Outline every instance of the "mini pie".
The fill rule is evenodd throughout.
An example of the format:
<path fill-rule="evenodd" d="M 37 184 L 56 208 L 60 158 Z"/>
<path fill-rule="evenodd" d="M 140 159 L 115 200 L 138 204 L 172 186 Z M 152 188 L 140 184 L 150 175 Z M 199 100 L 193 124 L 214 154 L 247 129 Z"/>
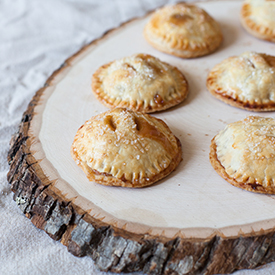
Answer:
<path fill-rule="evenodd" d="M 261 54 L 253 52 L 246 52 L 238 56 L 234 56 L 226 59 L 212 69 L 209 74 L 207 80 L 207 87 L 211 94 L 224 102 L 233 106 L 252 111 L 270 111 L 275 110 L 275 56 L 271 56 L 266 54 Z"/>
<path fill-rule="evenodd" d="M 270 41 L 275 42 L 275 0 L 246 0 L 243 4 L 241 11 L 241 21 L 244 28 L 251 34 L 256 37 L 261 39 Z"/>
<path fill-rule="evenodd" d="M 181 160 L 182 151 L 180 141 L 172 133 L 166 124 L 161 120 L 153 117 L 149 115 L 137 112 L 124 108 L 116 108 L 93 117 L 87 121 L 78 130 L 73 142 L 71 149 L 71 154 L 76 163 L 81 167 L 90 181 L 94 181 L 103 185 L 129 187 L 142 187 L 150 185 L 171 173 L 178 165 Z"/>
<path fill-rule="evenodd" d="M 206 55 L 216 50 L 222 42 L 223 38 L 219 24 L 204 10 L 194 5 L 179 3 L 178 4 L 166 6 L 154 12 L 144 29 L 144 35 L 147 41 L 155 48 L 163 52 L 184 58 L 191 58 Z"/>
<path fill-rule="evenodd" d="M 250 116 L 243 120 L 226 125 L 226 128 L 213 138 L 210 148 L 210 162 L 218 174 L 234 186 L 250 191 L 271 194 L 275 194 L 275 120 L 271 118 L 266 118 L 255 116 Z"/>
<path fill-rule="evenodd" d="M 125 107 L 137 111 L 148 113 L 163 110 L 176 105 L 183 101 L 186 97 L 188 92 L 188 85 L 184 76 L 177 68 L 159 60 L 159 59 L 147 54 L 135 54 L 135 55 L 118 60 L 112 62 L 102 66 L 95 72 L 92 78 L 92 89 L 97 99 L 109 108 L 120 107 Z"/>

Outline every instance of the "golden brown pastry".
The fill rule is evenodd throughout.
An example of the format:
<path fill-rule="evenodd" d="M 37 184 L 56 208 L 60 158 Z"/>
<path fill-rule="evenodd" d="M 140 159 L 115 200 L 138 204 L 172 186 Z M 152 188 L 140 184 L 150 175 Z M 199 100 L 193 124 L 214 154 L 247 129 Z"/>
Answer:
<path fill-rule="evenodd" d="M 180 141 L 174 136 L 166 124 L 161 120 L 153 117 L 149 115 L 137 112 L 124 108 L 116 108 L 93 117 L 87 121 L 78 130 L 73 142 L 71 149 L 71 154 L 76 163 L 80 166 L 90 180 L 104 185 L 130 187 L 142 187 L 150 185 L 171 173 L 178 165 L 181 160 L 181 154 L 182 154 Z"/>
<path fill-rule="evenodd" d="M 183 3 L 179 3 L 175 5 L 166 6 L 154 12 L 145 27 L 144 31 L 144 35 L 147 41 L 155 48 L 163 52 L 185 58 L 191 58 L 206 55 L 216 50 L 222 42 L 223 38 L 219 24 L 206 12 L 197 6 Z"/>
<path fill-rule="evenodd" d="M 226 128 L 213 138 L 210 148 L 210 162 L 218 174 L 234 186 L 250 191 L 271 194 L 275 194 L 275 120 L 272 118 L 266 118 L 255 116 L 250 116 L 243 120 L 226 125 Z"/>
<path fill-rule="evenodd" d="M 135 54 L 135 55 L 114 61 L 99 68 L 94 74 L 92 78 L 92 89 L 97 99 L 109 108 L 120 107 L 125 107 L 137 111 L 148 113 L 163 110 L 176 105 L 183 101 L 186 97 L 188 93 L 188 85 L 184 76 L 177 68 L 159 60 L 159 59 L 147 54 Z"/>
<path fill-rule="evenodd" d="M 243 4 L 241 11 L 241 21 L 244 28 L 251 34 L 256 37 L 261 39 L 270 41 L 275 42 L 275 0 L 246 0 Z"/>
<path fill-rule="evenodd" d="M 246 52 L 239 56 L 234 56 L 226 59 L 212 69 L 207 78 L 207 87 L 211 94 L 224 102 L 233 106 L 252 111 L 270 111 L 275 110 L 275 57 L 269 55 L 252 52 Z"/>

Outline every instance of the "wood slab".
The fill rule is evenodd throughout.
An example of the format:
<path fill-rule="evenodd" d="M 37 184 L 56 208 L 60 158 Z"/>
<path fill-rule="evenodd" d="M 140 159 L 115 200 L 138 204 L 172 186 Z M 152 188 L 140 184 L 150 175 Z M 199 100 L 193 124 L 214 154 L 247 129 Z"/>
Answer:
<path fill-rule="evenodd" d="M 126 23 L 86 46 L 66 61 L 48 80 L 33 98 L 24 114 L 17 133 L 12 137 L 8 159 L 10 166 L 8 180 L 14 193 L 14 199 L 19 207 L 35 226 L 43 230 L 55 240 L 59 240 L 68 247 L 69 252 L 77 256 L 90 256 L 102 271 L 125 272 L 141 271 L 148 274 L 207 274 L 230 273 L 236 270 L 255 268 L 275 260 L 275 205 L 274 196 L 258 194 L 238 189 L 220 178 L 211 166 L 208 158 L 211 139 L 229 123 L 245 118 L 251 113 L 225 104 L 212 97 L 206 89 L 206 76 L 213 66 L 229 56 L 236 55 L 248 50 L 258 51 L 274 55 L 275 44 L 258 40 L 245 32 L 239 23 L 239 13 L 242 1 L 212 1 L 198 4 L 214 17 L 220 23 L 224 36 L 224 42 L 217 52 L 201 58 L 185 60 L 159 52 L 151 47 L 143 38 L 142 31 L 150 15 Z M 89 181 L 70 156 L 70 147 L 77 129 L 89 118 L 107 110 L 94 97 L 91 91 L 91 76 L 98 67 L 113 60 L 139 52 L 151 54 L 177 67 L 185 74 L 190 86 L 190 95 L 181 105 L 153 115 L 165 121 L 173 132 L 181 141 L 183 148 L 183 160 L 175 172 L 159 182 L 149 187 L 140 189 L 119 188 L 103 186 Z M 261 113 L 262 116 L 274 116 L 274 113 Z"/>

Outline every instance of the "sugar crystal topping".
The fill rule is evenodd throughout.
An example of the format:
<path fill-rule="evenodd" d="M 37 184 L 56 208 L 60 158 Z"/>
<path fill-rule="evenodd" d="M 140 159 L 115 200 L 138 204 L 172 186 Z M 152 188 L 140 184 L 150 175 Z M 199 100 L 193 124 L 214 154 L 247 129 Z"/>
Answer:
<path fill-rule="evenodd" d="M 121 100 L 132 101 L 146 101 L 146 104 L 155 105 L 154 96 L 157 94 L 162 100 L 170 100 L 170 94 L 182 92 L 177 90 L 178 88 L 177 79 L 172 71 L 172 66 L 169 65 L 152 56 L 144 54 L 137 54 L 135 55 L 114 61 L 106 70 L 103 70 L 99 76 L 102 82 L 102 88 L 106 94 L 107 94 L 112 98 L 120 98 Z"/>
<path fill-rule="evenodd" d="M 232 98 L 245 102 L 268 103 L 271 101 L 275 103 L 275 68 L 269 65 L 263 56 L 263 55 L 253 52 L 246 52 L 239 56 L 229 58 L 217 65 L 214 69 L 217 73 L 216 81 L 218 86 L 223 88 L 219 91 L 222 93 L 226 92 Z"/>
<path fill-rule="evenodd" d="M 275 31 L 275 1 L 273 0 L 246 0 L 245 3 L 249 3 L 251 11 L 250 14 L 251 19 L 258 24 L 264 27 L 266 27 L 273 28 Z"/>
<path fill-rule="evenodd" d="M 127 180 L 131 181 L 136 180 L 144 180 L 164 170 L 169 165 L 176 153 L 177 149 L 177 143 L 175 138 L 171 132 L 159 121 L 141 113 L 135 113 L 126 109 L 117 108 L 103 114 L 96 116 L 85 123 L 83 127 L 79 129 L 74 145 L 78 150 L 78 157 L 81 162 L 85 162 L 92 169 L 94 169 L 101 173 L 107 173 L 119 178 L 123 177 Z"/>
<path fill-rule="evenodd" d="M 180 4 L 166 6 L 158 10 L 154 16 L 153 15 L 152 25 L 156 30 L 161 28 L 163 32 L 167 32 L 175 31 L 179 35 L 183 35 L 187 36 L 191 38 L 196 38 L 197 40 L 201 37 L 216 35 L 217 30 L 219 30 L 218 24 L 202 9 L 198 6 L 179 3 Z"/>
<path fill-rule="evenodd" d="M 272 118 L 266 118 L 255 116 L 250 116 L 243 120 L 230 124 L 214 138 L 217 146 L 217 157 L 220 162 L 229 176 L 240 182 L 246 181 L 267 186 L 274 184 L 275 176 L 275 120 Z"/>

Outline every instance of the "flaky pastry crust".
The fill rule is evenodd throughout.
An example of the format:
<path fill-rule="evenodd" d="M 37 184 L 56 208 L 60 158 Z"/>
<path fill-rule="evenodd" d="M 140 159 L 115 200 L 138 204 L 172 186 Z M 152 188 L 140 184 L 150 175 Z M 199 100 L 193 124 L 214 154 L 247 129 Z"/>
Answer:
<path fill-rule="evenodd" d="M 142 187 L 150 185 L 166 176 L 175 170 L 181 160 L 182 151 L 180 141 L 172 133 L 166 124 L 161 120 L 153 117 L 149 115 L 123 108 L 116 108 L 91 118 L 82 125 L 77 132 L 71 148 L 71 155 L 75 161 L 85 173 L 89 180 L 105 185 L 113 186 L 132 187 Z"/>
<path fill-rule="evenodd" d="M 210 72 L 207 78 L 207 87 L 212 95 L 226 103 L 235 107 L 252 111 L 271 111 L 275 110 L 275 57 L 270 55 L 251 52 L 246 52 L 242 54 L 243 55 L 230 57 L 215 66 Z"/>
<path fill-rule="evenodd" d="M 230 183 L 235 186 L 249 191 L 270 194 L 275 194 L 275 120 L 271 118 L 266 118 L 255 116 L 250 116 L 243 120 L 232 123 L 226 126 L 227 127 L 212 139 L 209 158 L 213 167 L 220 176 Z"/>
<path fill-rule="evenodd" d="M 267 40 L 275 43 L 275 0 L 246 0 L 243 4 L 241 11 L 241 21 L 244 28 L 251 34 L 256 37 L 260 39 Z"/>
<path fill-rule="evenodd" d="M 92 89 L 97 99 L 106 106 L 110 108 L 119 107 L 126 107 L 138 112 L 150 113 L 167 109 L 180 103 L 185 99 L 188 93 L 188 84 L 184 75 L 175 67 L 162 61 L 155 57 L 147 54 L 135 54 L 135 55 L 114 61 L 102 66 L 93 74 L 92 81 Z"/>
<path fill-rule="evenodd" d="M 149 21 L 144 28 L 144 35 L 147 41 L 155 48 L 163 52 L 185 58 L 191 58 L 206 55 L 216 50 L 223 40 L 223 36 L 219 24 L 205 11 L 197 6 L 183 3 L 179 3 L 175 5 L 166 6 L 153 13 Z"/>

